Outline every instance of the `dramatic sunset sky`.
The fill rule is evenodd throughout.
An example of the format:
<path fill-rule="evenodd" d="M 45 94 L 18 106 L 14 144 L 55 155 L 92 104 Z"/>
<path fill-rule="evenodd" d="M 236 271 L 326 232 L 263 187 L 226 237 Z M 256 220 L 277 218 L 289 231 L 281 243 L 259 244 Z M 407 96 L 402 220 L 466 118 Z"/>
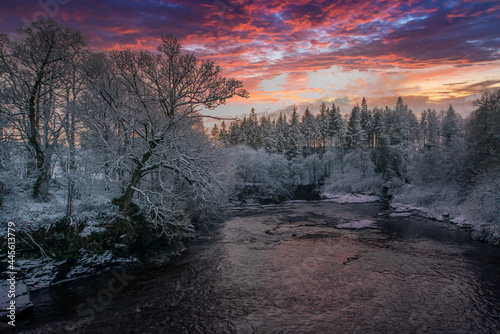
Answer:
<path fill-rule="evenodd" d="M 225 75 L 241 79 L 251 95 L 249 99 L 236 98 L 211 113 L 218 116 L 245 114 L 254 106 L 258 114 L 271 114 L 297 104 L 301 113 L 308 104 L 316 114 L 319 101 L 339 104 L 344 115 L 365 96 L 370 107 L 394 106 L 399 95 L 417 113 L 429 107 L 439 110 L 452 103 L 459 112 L 466 114 L 472 110 L 472 101 L 487 89 L 500 88 L 500 0 L 388 1 L 359 1 L 237 0 L 222 0 L 172 1 L 149 0 L 126 1 L 120 0 L 33 0 L 0 0 L 0 33 L 11 33 L 17 27 L 30 22 L 37 13 L 44 13 L 63 24 L 85 32 L 89 36 L 92 47 L 103 50 L 120 49 L 155 49 L 161 35 L 171 33 L 177 36 L 185 49 L 204 59 L 213 59 L 225 69 Z"/>

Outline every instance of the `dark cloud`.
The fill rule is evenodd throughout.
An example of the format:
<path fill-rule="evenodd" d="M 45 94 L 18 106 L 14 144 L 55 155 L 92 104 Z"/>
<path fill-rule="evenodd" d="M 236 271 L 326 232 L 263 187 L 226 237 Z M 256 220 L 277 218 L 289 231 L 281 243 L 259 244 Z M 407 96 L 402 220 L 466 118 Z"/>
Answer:
<path fill-rule="evenodd" d="M 455 83 L 451 83 L 443 84 L 446 86 L 451 86 L 462 85 L 467 83 L 469 82 L 459 82 Z"/>
<path fill-rule="evenodd" d="M 500 8 L 495 9 L 497 1 L 438 3 L 431 1 L 376 1 L 360 0 L 355 3 L 344 1 L 264 1 L 206 0 L 188 1 L 171 0 L 127 1 L 109 0 L 71 1 L 61 4 L 43 7 L 33 1 L 21 0 L 12 5 L 12 1 L 1 0 L 0 29 L 4 32 L 10 31 L 38 12 L 45 12 L 56 19 L 88 33 L 93 39 L 95 46 L 102 48 L 115 48 L 120 44 L 130 46 L 136 44 L 144 47 L 144 40 L 154 40 L 167 33 L 173 33 L 188 43 L 202 43 L 213 49 L 221 48 L 231 57 L 230 49 L 224 47 L 230 43 L 254 46 L 263 52 L 262 57 L 266 58 L 278 48 L 286 51 L 286 59 L 320 56 L 325 63 L 325 67 L 337 64 L 349 66 L 360 66 L 369 58 L 369 66 L 391 66 L 397 63 L 401 67 L 416 67 L 445 62 L 461 66 L 472 63 L 499 59 L 498 17 Z M 40 3 L 53 4 L 59 0 L 48 0 Z"/>
<path fill-rule="evenodd" d="M 481 93 L 488 90 L 500 88 L 500 79 L 496 80 L 487 80 L 464 86 L 455 88 L 454 91 L 455 94 L 461 93 L 472 94 L 476 94 Z"/>

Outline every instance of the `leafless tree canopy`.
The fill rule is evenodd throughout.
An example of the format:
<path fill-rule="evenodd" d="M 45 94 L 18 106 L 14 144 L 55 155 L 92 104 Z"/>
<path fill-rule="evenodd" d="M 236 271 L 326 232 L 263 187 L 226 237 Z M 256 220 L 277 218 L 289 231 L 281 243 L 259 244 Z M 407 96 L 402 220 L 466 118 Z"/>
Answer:
<path fill-rule="evenodd" d="M 222 69 L 211 61 L 201 61 L 193 55 L 184 53 L 176 38 L 170 35 L 164 36 L 156 52 L 127 50 L 101 53 L 88 49 L 86 37 L 82 33 L 63 26 L 49 18 L 39 18 L 29 26 L 20 28 L 16 36 L 0 35 L 0 75 L 2 108 L 2 144 L 9 135 L 17 143 L 22 142 L 28 150 L 30 158 L 23 178 L 33 179 L 32 196 L 41 201 L 50 201 L 50 182 L 53 175 L 62 172 L 67 178 L 67 200 L 66 219 L 72 219 L 74 199 L 80 195 L 79 182 L 90 174 L 105 181 L 105 187 L 121 210 L 128 213 L 140 210 L 164 232 L 169 232 L 178 227 L 188 228 L 190 219 L 216 206 L 223 196 L 224 181 L 221 173 L 223 164 L 203 130 L 201 108 L 212 109 L 224 103 L 233 96 L 249 97 L 240 80 L 222 76 Z M 82 160 L 82 154 L 91 154 L 91 159 Z M 86 167 L 85 171 L 80 167 L 84 161 Z"/>

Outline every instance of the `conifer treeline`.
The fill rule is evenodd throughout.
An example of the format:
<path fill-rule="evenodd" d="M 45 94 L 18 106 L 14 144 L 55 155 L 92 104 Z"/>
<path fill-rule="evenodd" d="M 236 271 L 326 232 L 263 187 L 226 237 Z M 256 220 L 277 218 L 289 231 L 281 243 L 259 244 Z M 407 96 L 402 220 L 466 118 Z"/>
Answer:
<path fill-rule="evenodd" d="M 429 148 L 442 143 L 449 143 L 457 136 L 462 134 L 463 120 L 451 105 L 447 111 L 437 112 L 431 109 L 423 111 L 418 119 L 415 114 L 399 96 L 395 108 L 377 108 L 369 109 L 364 97 L 361 106 L 356 105 L 344 119 L 341 115 L 339 107 L 334 104 L 329 107 L 324 103 L 320 104 L 319 112 L 316 116 L 307 108 L 301 117 L 298 112 L 296 106 L 292 107 L 292 112 L 289 118 L 281 112 L 276 120 L 265 116 L 258 118 L 254 109 L 240 121 L 233 121 L 227 126 L 225 122 L 212 128 L 211 137 L 223 146 L 246 145 L 256 149 L 264 148 L 268 153 L 284 154 L 289 160 L 301 155 L 305 157 L 312 154 L 323 153 L 329 148 L 341 148 L 345 150 L 364 148 L 379 148 L 385 146 L 413 146 L 418 149 Z"/>

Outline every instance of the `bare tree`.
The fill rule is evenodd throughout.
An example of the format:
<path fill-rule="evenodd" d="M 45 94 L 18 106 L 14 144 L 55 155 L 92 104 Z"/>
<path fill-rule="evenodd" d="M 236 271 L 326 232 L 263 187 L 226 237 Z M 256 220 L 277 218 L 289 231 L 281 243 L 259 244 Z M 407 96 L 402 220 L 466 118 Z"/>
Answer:
<path fill-rule="evenodd" d="M 68 185 L 67 186 L 68 190 L 66 208 L 66 219 L 70 221 L 73 211 L 73 200 L 75 196 L 76 172 L 77 171 L 76 160 L 78 128 L 81 123 L 82 105 L 81 97 L 85 94 L 86 90 L 84 79 L 83 68 L 84 63 L 89 57 L 91 53 L 84 45 L 80 45 L 80 51 L 76 47 L 74 52 L 68 56 L 65 69 L 66 74 L 63 81 L 64 87 L 62 87 L 61 92 L 64 105 L 61 109 L 64 113 L 62 124 L 64 131 L 64 135 L 67 146 L 67 158 L 65 171 L 66 171 Z"/>
<path fill-rule="evenodd" d="M 211 188 L 211 180 L 216 179 L 210 170 L 215 162 L 202 149 L 211 147 L 200 125 L 200 121 L 203 116 L 200 112 L 203 107 L 211 109 L 225 103 L 227 99 L 235 96 L 248 97 L 248 92 L 243 89 L 240 81 L 221 76 L 222 68 L 209 61 L 201 61 L 192 54 L 182 54 L 180 45 L 173 36 L 165 36 L 158 48 L 159 54 L 146 51 L 116 51 L 106 55 L 97 53 L 87 67 L 88 82 L 107 104 L 113 115 L 113 122 L 121 124 L 122 133 L 114 133 L 126 139 L 126 149 L 115 150 L 115 161 L 124 166 L 129 175 L 121 195 L 113 201 L 123 209 L 130 209 L 135 193 L 140 192 L 142 202 L 161 203 L 151 198 L 160 198 L 168 193 L 172 196 L 175 191 L 171 185 L 176 184 L 181 187 L 197 186 L 197 190 Z M 150 174 L 160 175 L 158 179 L 161 191 L 144 190 L 139 188 L 139 183 L 144 176 Z M 177 213 L 169 213 L 166 206 L 162 205 L 160 211 L 151 209 L 158 216 L 172 217 L 172 222 Z"/>
<path fill-rule="evenodd" d="M 0 59 L 5 82 L 2 89 L 8 92 L 9 100 L 9 117 L 15 120 L 15 124 L 20 136 L 32 154 L 34 161 L 34 166 L 29 169 L 36 178 L 33 188 L 33 197 L 43 201 L 48 201 L 51 159 L 52 151 L 61 134 L 62 128 L 61 115 L 58 109 L 61 102 L 58 91 L 64 84 L 64 79 L 67 74 L 67 65 L 86 43 L 86 37 L 80 32 L 63 26 L 49 18 L 40 17 L 29 26 L 19 28 L 17 36 L 7 37 L 2 37 L 2 44 Z"/>

